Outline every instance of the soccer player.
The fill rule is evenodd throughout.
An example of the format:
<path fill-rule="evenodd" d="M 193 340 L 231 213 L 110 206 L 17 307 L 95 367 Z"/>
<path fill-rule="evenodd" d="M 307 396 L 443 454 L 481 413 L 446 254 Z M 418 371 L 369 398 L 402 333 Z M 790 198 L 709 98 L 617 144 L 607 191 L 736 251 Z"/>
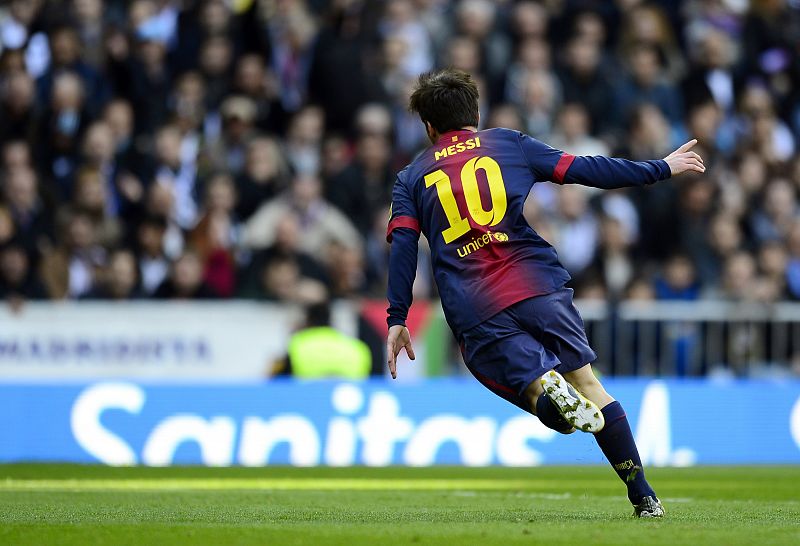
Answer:
<path fill-rule="evenodd" d="M 697 140 L 689 141 L 664 159 L 636 162 L 616 158 L 571 156 L 519 132 L 500 128 L 479 131 L 479 93 L 470 74 L 449 68 L 421 75 L 410 98 L 410 109 L 421 117 L 432 145 L 397 175 L 387 238 L 391 243 L 388 291 L 388 363 L 392 378 L 396 378 L 396 357 L 403 348 L 413 361 L 414 357 L 406 322 L 416 270 L 418 237 L 421 231 L 430 243 L 433 268 L 446 318 L 460 346 L 466 365 L 478 381 L 499 396 L 536 415 L 544 425 L 566 435 L 577 430 L 591 433 L 625 485 L 636 517 L 662 517 L 663 507 L 645 478 L 641 460 L 623 407 L 605 391 L 589 364 L 597 358 L 587 341 L 582 320 L 572 302 L 573 290 L 564 287 L 571 278 L 559 262 L 555 250 L 530 227 L 523 216 L 523 203 L 536 181 L 586 185 L 605 189 L 648 185 L 688 171 L 705 172 L 702 158 L 691 150 Z"/>

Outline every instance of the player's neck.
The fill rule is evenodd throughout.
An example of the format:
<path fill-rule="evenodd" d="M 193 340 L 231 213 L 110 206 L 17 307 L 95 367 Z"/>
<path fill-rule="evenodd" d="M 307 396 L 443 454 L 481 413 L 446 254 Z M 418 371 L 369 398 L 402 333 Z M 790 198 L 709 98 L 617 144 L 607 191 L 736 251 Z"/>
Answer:
<path fill-rule="evenodd" d="M 443 135 L 450 133 L 459 132 L 477 132 L 478 128 L 475 126 L 464 126 L 463 128 L 447 131 L 444 133 L 440 133 L 437 131 L 433 131 L 429 134 L 429 138 L 434 145 L 441 139 Z"/>

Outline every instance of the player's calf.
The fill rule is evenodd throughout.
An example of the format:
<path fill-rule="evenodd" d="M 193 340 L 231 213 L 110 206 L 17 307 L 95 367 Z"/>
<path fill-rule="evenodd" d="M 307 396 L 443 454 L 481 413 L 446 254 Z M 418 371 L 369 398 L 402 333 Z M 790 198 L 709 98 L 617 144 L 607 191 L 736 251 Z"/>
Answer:
<path fill-rule="evenodd" d="M 595 375 L 591 365 L 587 364 L 577 369 L 563 374 L 564 378 L 577 390 L 585 397 L 597 404 L 601 409 L 614 401 L 614 398 L 609 395 Z"/>
<path fill-rule="evenodd" d="M 605 427 L 599 432 L 595 434 L 595 439 L 606 457 L 619 477 L 627 487 L 628 498 L 635 508 L 634 514 L 638 517 L 663 517 L 663 509 L 657 499 L 654 491 L 645 478 L 643 467 L 633 435 L 625 413 L 621 405 L 617 400 L 603 407 L 602 412 L 605 419 Z M 653 508 L 654 504 L 646 499 L 653 499 L 658 509 Z"/>

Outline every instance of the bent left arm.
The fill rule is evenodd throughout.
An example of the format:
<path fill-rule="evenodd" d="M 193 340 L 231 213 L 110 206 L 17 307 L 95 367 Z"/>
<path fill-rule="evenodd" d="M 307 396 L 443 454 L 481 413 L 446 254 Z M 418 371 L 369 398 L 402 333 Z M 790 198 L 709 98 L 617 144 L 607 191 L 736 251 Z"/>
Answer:
<path fill-rule="evenodd" d="M 393 379 L 397 376 L 396 365 L 397 357 L 401 349 L 405 349 L 410 359 L 414 361 L 415 357 L 411 343 L 409 330 L 406 326 L 406 320 L 413 296 L 412 290 L 416 272 L 419 233 L 407 228 L 402 228 L 393 230 L 390 254 L 387 296 L 389 302 L 387 323 L 389 327 L 387 342 L 387 362 Z"/>
<path fill-rule="evenodd" d="M 392 377 L 396 378 L 396 360 L 400 350 L 405 349 L 410 359 L 415 358 L 408 329 L 405 324 L 408 312 L 413 300 L 413 285 L 416 274 L 420 228 L 416 204 L 408 188 L 399 175 L 393 190 L 392 212 L 387 231 L 387 241 L 391 243 L 389 261 L 387 296 L 389 304 L 387 322 L 389 329 L 387 339 L 387 361 Z"/>

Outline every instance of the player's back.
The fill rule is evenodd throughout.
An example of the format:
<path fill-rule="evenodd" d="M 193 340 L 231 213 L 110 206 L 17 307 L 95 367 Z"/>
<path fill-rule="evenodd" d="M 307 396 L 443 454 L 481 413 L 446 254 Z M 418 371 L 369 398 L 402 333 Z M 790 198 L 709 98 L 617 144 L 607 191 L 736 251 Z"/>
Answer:
<path fill-rule="evenodd" d="M 392 222 L 402 224 L 409 216 L 417 221 L 431 248 L 434 274 L 448 321 L 456 332 L 462 332 L 511 305 L 523 299 L 552 292 L 562 287 L 570 278 L 559 262 L 554 249 L 531 228 L 523 217 L 523 205 L 536 178 L 523 149 L 523 134 L 505 129 L 490 129 L 476 132 L 465 130 L 448 132 L 399 174 L 394 193 Z"/>

